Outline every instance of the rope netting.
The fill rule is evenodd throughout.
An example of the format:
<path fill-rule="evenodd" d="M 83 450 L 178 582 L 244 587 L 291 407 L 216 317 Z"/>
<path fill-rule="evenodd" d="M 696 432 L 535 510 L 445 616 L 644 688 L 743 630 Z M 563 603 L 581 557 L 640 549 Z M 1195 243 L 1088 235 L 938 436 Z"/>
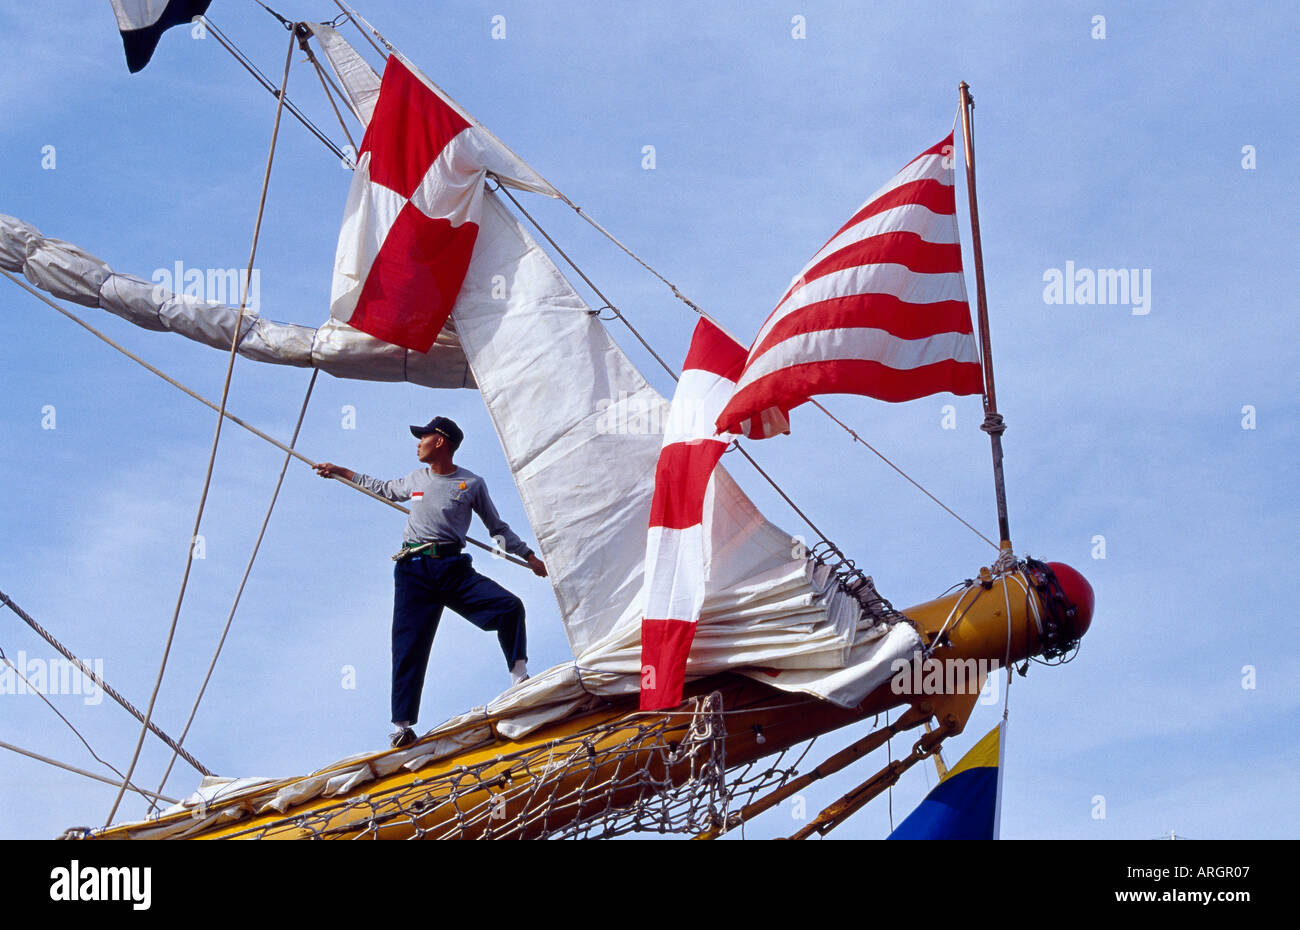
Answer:
<path fill-rule="evenodd" d="M 526 749 L 320 805 L 270 820 L 262 817 L 242 829 L 223 829 L 220 839 L 298 838 L 303 839 L 599 839 L 632 833 L 695 834 L 728 822 L 729 813 L 794 778 L 810 744 L 797 753 L 791 748 L 727 769 L 727 717 L 720 692 L 695 698 L 693 710 L 639 721 L 621 717 Z"/>

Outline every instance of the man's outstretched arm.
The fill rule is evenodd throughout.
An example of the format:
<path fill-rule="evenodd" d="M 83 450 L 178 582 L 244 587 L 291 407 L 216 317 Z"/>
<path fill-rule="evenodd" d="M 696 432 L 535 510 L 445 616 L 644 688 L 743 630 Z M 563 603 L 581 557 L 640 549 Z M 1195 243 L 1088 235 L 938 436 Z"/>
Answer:
<path fill-rule="evenodd" d="M 317 473 L 324 478 L 337 477 L 354 483 L 380 496 L 392 501 L 404 501 L 410 499 L 412 490 L 407 477 L 399 478 L 388 481 L 383 481 L 328 462 L 321 462 L 314 466 Z"/>

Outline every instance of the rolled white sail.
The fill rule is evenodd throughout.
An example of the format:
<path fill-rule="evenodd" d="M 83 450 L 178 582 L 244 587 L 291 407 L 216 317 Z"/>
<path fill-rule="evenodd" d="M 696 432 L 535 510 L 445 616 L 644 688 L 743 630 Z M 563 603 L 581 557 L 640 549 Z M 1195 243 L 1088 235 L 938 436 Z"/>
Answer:
<path fill-rule="evenodd" d="M 34 286 L 58 298 L 107 311 L 145 329 L 172 332 L 213 347 L 228 349 L 233 337 L 238 308 L 182 295 L 133 275 L 117 273 L 98 257 L 75 245 L 43 236 L 37 228 L 19 219 L 0 214 L 0 268 L 22 274 Z M 252 360 L 299 367 L 315 367 L 335 377 L 376 381 L 406 381 L 434 388 L 475 387 L 453 327 L 445 328 L 428 354 L 393 346 L 332 319 L 318 328 L 268 320 L 246 310 L 237 351 Z"/>

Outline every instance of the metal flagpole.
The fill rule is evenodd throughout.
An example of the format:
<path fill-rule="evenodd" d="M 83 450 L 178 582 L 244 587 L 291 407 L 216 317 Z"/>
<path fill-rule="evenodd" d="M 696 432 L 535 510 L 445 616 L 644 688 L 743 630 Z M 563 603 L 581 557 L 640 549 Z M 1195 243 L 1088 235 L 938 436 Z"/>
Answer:
<path fill-rule="evenodd" d="M 1013 562 L 1004 481 L 1001 436 L 1006 427 L 1002 417 L 997 410 L 992 360 L 976 191 L 972 120 L 973 103 L 968 84 L 963 81 L 959 85 L 968 195 L 977 293 L 978 319 L 985 388 L 984 399 L 985 419 L 980 428 L 990 435 L 991 440 L 1000 544 L 999 564 Z"/>

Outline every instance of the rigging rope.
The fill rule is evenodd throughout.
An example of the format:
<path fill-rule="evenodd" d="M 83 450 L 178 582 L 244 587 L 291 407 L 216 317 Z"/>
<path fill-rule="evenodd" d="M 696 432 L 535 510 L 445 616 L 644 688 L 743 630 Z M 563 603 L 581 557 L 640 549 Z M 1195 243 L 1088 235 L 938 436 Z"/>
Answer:
<path fill-rule="evenodd" d="M 271 94 L 278 97 L 279 93 L 271 82 L 248 56 L 205 15 L 202 19 L 219 43 Z M 347 160 L 346 153 L 324 134 L 314 122 L 301 111 L 293 101 L 286 98 L 284 102 L 285 106 L 294 117 L 341 160 Z"/>
<path fill-rule="evenodd" d="M 384 37 L 348 5 L 339 0 L 335 0 L 336 4 L 376 52 L 383 58 L 387 57 L 362 26 L 363 21 L 373 35 L 391 51 L 393 48 Z"/>
<path fill-rule="evenodd" d="M 80 671 L 89 678 L 118 704 L 143 723 L 145 719 L 144 715 L 119 693 L 45 629 L 2 591 L 0 591 L 0 607 L 7 606 L 41 637 L 66 658 Z M 154 724 L 150 723 L 148 728 L 165 743 L 178 752 L 191 765 L 204 776 L 214 774 L 190 754 L 182 750 L 174 740 Z"/>
<path fill-rule="evenodd" d="M 888 789 L 888 815 L 891 835 L 895 828 L 894 821 L 892 798 L 892 792 L 893 784 L 891 783 Z M 888 761 L 892 766 L 892 738 L 887 741 L 887 757 Z M 889 727 L 889 710 L 885 711 L 886 726 Z"/>
<path fill-rule="evenodd" d="M 31 758 L 104 783 L 116 786 L 118 782 L 106 777 L 53 759 L 8 743 L 0 740 L 0 747 Z M 153 796 L 160 800 L 175 804 L 180 802 L 176 799 L 160 795 L 155 795 L 151 792 L 132 786 L 135 790 L 146 796 Z"/>
<path fill-rule="evenodd" d="M 30 680 L 9 659 L 0 647 L 0 662 L 12 669 L 24 683 L 27 689 L 38 696 L 75 734 L 95 760 L 106 767 L 123 780 L 122 784 L 127 785 L 127 778 L 114 766 L 98 755 L 80 732 L 48 699 L 41 691 L 31 684 Z M 130 788 L 149 800 L 148 793 L 130 783 Z M 119 784 L 110 780 L 110 784 Z"/>
<path fill-rule="evenodd" d="M 293 30 L 293 24 L 285 17 L 270 7 L 260 0 L 253 0 L 282 24 L 287 29 Z"/>
<path fill-rule="evenodd" d="M 981 533 L 977 529 L 951 509 L 865 440 L 855 431 L 837 418 L 817 400 L 811 400 L 813 404 L 820 409 L 833 421 L 844 429 L 856 441 L 861 443 L 928 497 L 996 550 L 1000 547 Z"/>
<path fill-rule="evenodd" d="M 829 537 L 813 523 L 809 517 L 804 513 L 765 470 L 759 466 L 757 462 L 750 454 L 740 441 L 736 440 L 734 444 L 736 449 L 758 472 L 786 502 L 803 521 L 823 540 L 829 541 Z M 834 547 L 837 551 L 839 547 Z"/>
<path fill-rule="evenodd" d="M 668 286 L 674 296 L 698 314 L 718 324 L 700 307 L 680 292 L 675 285 L 626 246 L 564 194 L 557 191 L 562 201 L 569 206 L 582 218 L 635 261 L 666 285 Z"/>
<path fill-rule="evenodd" d="M 931 649 L 944 643 L 944 637 L 951 627 L 954 630 L 978 600 L 984 590 L 981 584 L 971 582 L 954 603 L 938 632 L 931 639 L 929 648 Z M 965 599 L 967 593 L 975 591 L 975 597 L 962 608 L 962 603 Z M 961 613 L 957 614 L 958 608 L 961 608 Z M 956 613 L 956 620 L 952 619 Z"/>
<path fill-rule="evenodd" d="M 128 781 L 135 768 L 166 667 L 194 558 L 194 540 L 198 535 L 214 468 L 216 454 L 224 421 L 224 414 L 244 318 L 274 157 L 295 41 L 291 34 L 286 55 L 283 76 L 277 100 L 277 106 L 250 251 L 247 274 L 243 284 L 238 315 L 235 323 L 217 419 L 193 530 L 186 544 L 186 564 L 162 656 L 158 674 L 146 713 L 146 726 L 142 729 L 126 776 L 110 811 L 105 825 L 110 824 L 119 806 Z"/>
<path fill-rule="evenodd" d="M 1007 585 L 1007 575 L 1003 575 L 1004 601 L 1008 618 L 1008 637 L 1005 670 L 1006 681 L 1004 692 L 1003 710 L 1000 722 L 1000 730 L 998 738 L 998 754 L 996 762 L 999 772 L 995 802 L 994 827 L 993 839 L 1000 839 L 1001 815 L 1001 796 L 1002 778 L 1006 747 L 1006 742 L 1009 725 L 1009 707 L 1010 689 L 1014 675 L 1009 660 L 1011 645 L 1011 615 Z M 1025 588 L 1027 604 L 1033 602 L 1029 595 L 1029 588 L 1026 583 Z M 1038 608 L 1034 604 L 1035 620 Z M 1028 637 L 1028 631 L 1026 627 L 1026 640 Z"/>
<path fill-rule="evenodd" d="M 156 791 L 162 791 L 197 713 L 200 703 L 203 698 L 222 650 L 271 518 L 292 454 L 286 452 L 276 484 L 254 545 L 238 587 L 224 627 L 204 678 L 179 739 L 179 743 L 167 765 Z M 296 444 L 319 371 L 313 370 L 300 410 L 290 443 L 291 448 Z"/>
<path fill-rule="evenodd" d="M 1010 655 L 1012 644 L 1012 626 L 1008 587 L 1008 576 L 1003 574 L 1002 581 L 1005 608 L 1007 617 L 1007 642 L 1004 663 L 1004 668 L 1006 672 L 1006 682 L 1004 696 L 1004 706 L 1002 720 L 1006 722 L 1009 711 L 1009 695 L 1012 678 L 1012 670 L 1010 662 Z M 1028 631 L 1026 627 L 1026 638 L 1028 638 Z M 1026 586 L 1026 595 L 1028 590 Z"/>
<path fill-rule="evenodd" d="M 356 144 L 334 100 L 334 93 L 338 94 L 351 113 L 351 105 L 344 94 L 335 84 L 334 80 L 324 71 L 311 48 L 309 42 L 312 32 L 303 24 L 299 24 L 294 28 L 300 48 L 306 55 L 308 61 L 312 64 L 327 98 L 352 151 L 356 153 L 357 149 Z"/>

